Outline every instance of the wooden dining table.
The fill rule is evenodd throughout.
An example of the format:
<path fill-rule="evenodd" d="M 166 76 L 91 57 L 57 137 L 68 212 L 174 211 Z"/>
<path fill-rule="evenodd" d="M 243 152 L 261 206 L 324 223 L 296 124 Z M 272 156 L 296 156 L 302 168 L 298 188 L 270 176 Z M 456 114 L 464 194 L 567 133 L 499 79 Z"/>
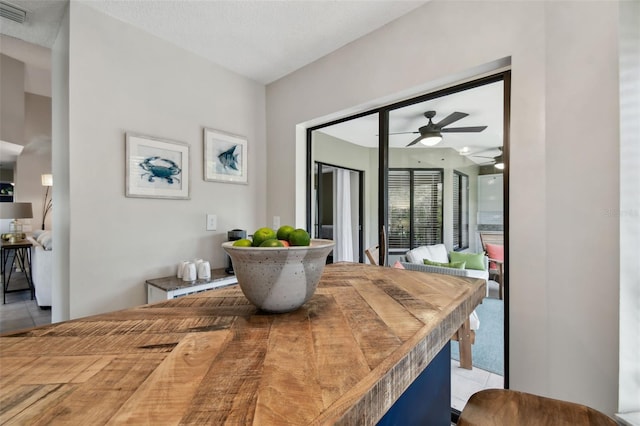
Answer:
<path fill-rule="evenodd" d="M 0 424 L 70 424 L 77 425 L 134 424 L 325 425 L 409 424 L 415 419 L 429 419 L 427 424 L 449 424 L 450 386 L 449 339 L 484 297 L 486 281 L 482 280 L 350 263 L 326 265 L 319 286 L 310 301 L 295 311 L 282 314 L 264 314 L 248 302 L 237 285 L 170 300 L 0 335 Z"/>

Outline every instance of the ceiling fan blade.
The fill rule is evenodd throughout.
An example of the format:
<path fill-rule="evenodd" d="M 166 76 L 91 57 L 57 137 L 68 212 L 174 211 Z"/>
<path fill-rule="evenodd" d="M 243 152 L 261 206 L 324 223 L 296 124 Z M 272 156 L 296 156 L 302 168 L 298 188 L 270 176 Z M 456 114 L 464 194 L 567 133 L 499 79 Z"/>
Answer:
<path fill-rule="evenodd" d="M 405 146 L 407 147 L 411 146 L 417 143 L 423 138 L 421 134 L 419 137 L 418 137 L 407 145 Z"/>
<path fill-rule="evenodd" d="M 441 120 L 441 121 L 435 124 L 439 128 L 445 127 L 446 126 L 467 116 L 469 115 L 467 113 L 457 112 L 453 112 L 448 116 Z"/>
<path fill-rule="evenodd" d="M 439 130 L 444 133 L 445 132 L 480 132 L 486 129 L 488 127 L 486 126 L 470 126 L 472 127 L 468 127 L 446 128 Z"/>
<path fill-rule="evenodd" d="M 393 135 L 410 134 L 419 134 L 419 132 L 415 131 L 413 132 L 400 132 L 388 133 L 389 135 Z"/>

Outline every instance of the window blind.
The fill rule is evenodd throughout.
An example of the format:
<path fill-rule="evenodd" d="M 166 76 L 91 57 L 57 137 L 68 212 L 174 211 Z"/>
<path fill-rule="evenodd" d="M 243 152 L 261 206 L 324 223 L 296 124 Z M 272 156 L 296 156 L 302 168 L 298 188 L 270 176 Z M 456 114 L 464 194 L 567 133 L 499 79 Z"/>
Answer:
<path fill-rule="evenodd" d="M 407 250 L 422 245 L 436 244 L 442 242 L 442 170 L 414 169 L 390 169 L 388 181 L 389 189 L 389 229 L 388 236 L 390 249 L 398 249 Z"/>
<path fill-rule="evenodd" d="M 461 223 L 460 219 L 461 211 L 461 183 L 460 174 L 454 173 L 452 197 L 453 201 L 453 222 L 453 246 L 454 250 L 461 248 L 461 236 L 460 232 L 461 228 Z"/>

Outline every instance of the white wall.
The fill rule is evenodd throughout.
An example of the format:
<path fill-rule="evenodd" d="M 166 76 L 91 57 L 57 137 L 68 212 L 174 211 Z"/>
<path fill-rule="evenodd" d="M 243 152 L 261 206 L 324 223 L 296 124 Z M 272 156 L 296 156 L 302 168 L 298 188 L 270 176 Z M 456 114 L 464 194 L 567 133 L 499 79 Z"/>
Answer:
<path fill-rule="evenodd" d="M 24 88 L 25 64 L 14 58 L 0 53 L 0 90 L 2 94 L 0 100 L 0 140 L 19 145 L 24 145 L 24 119 L 25 109 Z"/>
<path fill-rule="evenodd" d="M 18 196 L 17 200 L 31 202 L 33 210 L 33 218 L 31 222 L 31 230 L 41 229 L 42 223 L 44 197 L 46 188 L 41 185 L 41 175 L 45 173 L 51 173 L 51 119 L 51 98 L 24 92 L 25 103 L 24 126 L 25 148 L 17 159 L 15 175 L 16 191 Z M 51 229 L 51 214 L 48 214 L 46 224 L 47 229 Z"/>
<path fill-rule="evenodd" d="M 129 25 L 102 14 L 79 2 L 70 2 L 69 82 L 68 203 L 69 243 L 69 316 L 73 318 L 130 307 L 146 302 L 144 280 L 174 274 L 178 261 L 199 257 L 210 261 L 213 268 L 225 266 L 225 256 L 220 246 L 230 229 L 241 228 L 250 232 L 266 223 L 265 208 L 266 203 L 265 90 L 263 85 L 232 73 Z M 125 132 L 132 132 L 189 143 L 191 150 L 191 200 L 125 198 Z M 249 185 L 240 185 L 203 181 L 203 126 L 246 136 L 249 142 Z M 205 216 L 208 212 L 218 215 L 217 231 L 205 231 Z M 65 166 L 54 162 L 54 173 L 58 190 L 58 168 Z"/>
<path fill-rule="evenodd" d="M 619 413 L 640 412 L 640 264 L 637 257 L 640 252 L 640 119 L 640 21 L 640 2 L 625 1 L 620 3 L 620 119 L 621 125 L 620 146 L 620 208 L 609 211 L 612 216 L 620 216 L 620 347 L 620 394 Z"/>
<path fill-rule="evenodd" d="M 610 414 L 616 411 L 618 387 L 618 218 L 604 215 L 604 208 L 618 206 L 618 145 L 617 32 L 618 6 L 617 2 L 452 2 L 434 1 L 267 87 L 267 138 L 269 145 L 269 194 L 267 215 L 280 215 L 285 221 L 302 216 L 304 209 L 304 141 L 299 123 L 316 122 L 340 110 L 346 115 L 398 97 L 407 97 L 464 78 L 482 66 L 510 56 L 512 69 L 509 275 L 510 279 L 510 354 L 509 375 L 511 388 L 583 403 Z M 286 162 L 295 162 L 297 168 L 285 171 L 275 165 L 276 156 Z M 602 124 L 596 128 L 584 125 L 595 120 Z M 593 191 L 595 177 L 599 191 Z"/>
<path fill-rule="evenodd" d="M 70 318 L 70 300 L 69 293 L 70 261 L 69 257 L 70 249 L 70 162 L 69 149 L 70 145 L 69 130 L 70 126 L 69 119 L 69 51 L 70 29 L 70 11 L 67 7 L 52 50 L 52 171 L 55 177 L 53 192 L 53 198 L 56 203 L 52 213 L 52 219 L 55 236 L 53 255 L 52 300 L 52 322 L 62 321 Z"/>
<path fill-rule="evenodd" d="M 600 392 L 608 391 L 611 401 L 604 407 L 605 398 L 593 402 L 610 412 L 614 411 L 618 400 L 610 397 L 617 394 L 619 289 L 619 218 L 608 216 L 606 211 L 619 205 L 619 173 L 618 28 L 618 5 L 600 2 L 586 6 L 570 2 L 549 3 L 546 12 L 547 35 L 546 50 L 547 69 L 546 78 L 546 190 L 547 242 L 546 275 L 549 288 L 547 299 L 549 310 L 549 342 L 551 348 L 568 348 L 550 352 L 549 367 L 549 384 L 555 395 L 568 399 L 578 396 L 593 398 Z M 592 113 L 596 105 L 599 126 L 585 126 L 585 117 Z M 594 248 L 587 257 L 583 250 L 588 247 Z M 569 161 L 579 151 L 579 161 Z M 569 340 L 564 334 L 576 332 Z M 607 253 L 607 258 L 602 260 L 602 253 Z"/>

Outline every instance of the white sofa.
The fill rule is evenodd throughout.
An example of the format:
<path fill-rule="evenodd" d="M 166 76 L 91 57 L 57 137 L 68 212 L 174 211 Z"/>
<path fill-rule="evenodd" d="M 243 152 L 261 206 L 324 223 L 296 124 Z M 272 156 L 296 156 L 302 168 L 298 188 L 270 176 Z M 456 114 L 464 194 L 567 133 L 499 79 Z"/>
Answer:
<path fill-rule="evenodd" d="M 52 265 L 53 261 L 52 242 L 52 235 L 51 231 L 36 231 L 28 238 L 33 245 L 31 252 L 31 259 L 32 277 L 35 289 L 35 294 L 38 306 L 42 308 L 46 308 L 51 306 L 52 292 Z"/>
<path fill-rule="evenodd" d="M 433 262 L 446 263 L 450 263 L 449 255 L 444 244 L 438 244 L 429 246 L 421 246 L 409 251 L 405 255 L 405 261 L 401 262 L 406 269 L 417 270 L 427 272 L 484 279 L 487 282 L 489 278 L 488 263 L 488 257 L 484 256 L 483 260 L 484 266 L 484 270 L 472 269 L 467 268 L 459 269 L 448 267 L 424 264 L 424 258 Z"/>

